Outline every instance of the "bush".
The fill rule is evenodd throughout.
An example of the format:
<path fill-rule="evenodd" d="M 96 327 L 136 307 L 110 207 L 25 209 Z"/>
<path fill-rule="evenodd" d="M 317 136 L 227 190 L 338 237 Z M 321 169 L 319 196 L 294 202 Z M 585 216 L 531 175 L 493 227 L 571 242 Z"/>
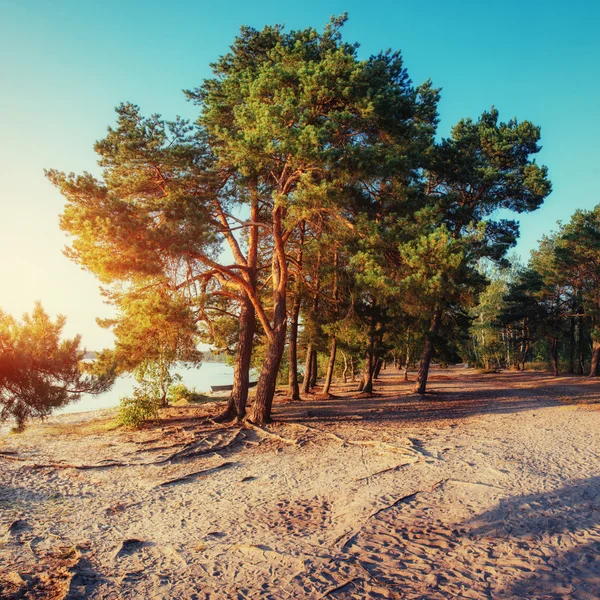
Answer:
<path fill-rule="evenodd" d="M 132 397 L 125 397 L 120 400 L 120 405 L 118 417 L 119 424 L 126 427 L 137 428 L 141 427 L 145 422 L 158 417 L 160 404 L 156 397 L 148 396 L 140 389 L 136 387 Z"/>
<path fill-rule="evenodd" d="M 168 399 L 171 404 L 175 404 L 182 403 L 180 404 L 199 403 L 209 401 L 211 398 L 188 388 L 182 382 L 174 385 L 170 386 L 168 393 Z"/>

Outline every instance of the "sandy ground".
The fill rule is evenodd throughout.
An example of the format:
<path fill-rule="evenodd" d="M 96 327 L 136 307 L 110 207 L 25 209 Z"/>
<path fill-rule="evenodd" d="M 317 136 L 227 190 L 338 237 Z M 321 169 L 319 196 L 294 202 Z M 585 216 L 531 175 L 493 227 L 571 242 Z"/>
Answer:
<path fill-rule="evenodd" d="M 588 379 L 528 373 L 479 374 L 465 369 L 434 370 L 427 400 L 415 396 L 397 374 L 384 371 L 374 398 L 364 398 L 339 385 L 333 398 L 289 403 L 282 397 L 275 405 L 276 423 L 262 429 L 218 426 L 204 417 L 216 406 L 173 408 L 161 423 L 139 432 L 109 429 L 106 414 L 66 415 L 36 426 L 24 434 L 0 437 L 0 598 L 189 599 L 216 598 L 330 599 L 371 598 L 504 598 L 593 600 L 600 598 L 600 409 L 600 384 Z"/>

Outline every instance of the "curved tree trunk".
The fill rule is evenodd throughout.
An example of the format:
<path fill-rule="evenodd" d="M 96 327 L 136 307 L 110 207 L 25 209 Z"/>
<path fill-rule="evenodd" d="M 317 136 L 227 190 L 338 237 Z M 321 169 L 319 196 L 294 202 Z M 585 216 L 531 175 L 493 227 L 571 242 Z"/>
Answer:
<path fill-rule="evenodd" d="M 426 340 L 419 367 L 414 388 L 414 392 L 420 394 L 425 394 L 429 370 L 434 348 L 433 343 L 433 339 L 438 332 L 441 324 L 442 310 L 441 308 L 436 308 L 431 322 L 428 339 Z"/>
<path fill-rule="evenodd" d="M 344 362 L 344 367 L 342 375 L 344 384 L 345 383 L 347 383 L 347 376 L 348 366 L 347 357 L 346 353 L 342 351 L 342 354 Z"/>
<path fill-rule="evenodd" d="M 594 377 L 598 376 L 598 370 L 600 363 L 600 341 L 594 339 L 592 343 L 592 350 L 591 367 L 589 376 Z"/>
<path fill-rule="evenodd" d="M 331 345 L 328 365 L 323 391 L 324 394 L 329 394 L 329 390 L 331 385 L 335 363 L 337 347 L 337 341 L 335 337 L 331 337 Z"/>

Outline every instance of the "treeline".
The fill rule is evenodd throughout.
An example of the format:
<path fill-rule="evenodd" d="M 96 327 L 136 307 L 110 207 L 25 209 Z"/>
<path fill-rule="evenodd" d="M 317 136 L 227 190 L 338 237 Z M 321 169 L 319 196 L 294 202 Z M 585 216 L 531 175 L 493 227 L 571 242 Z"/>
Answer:
<path fill-rule="evenodd" d="M 199 339 L 234 357 L 234 388 L 223 419 L 245 419 L 249 369 L 254 364 L 260 373 L 250 421 L 268 422 L 279 371 L 286 369 L 292 399 L 314 387 L 319 368 L 328 392 L 336 362 L 359 374 L 361 389 L 369 393 L 383 360 L 419 364 L 414 391 L 424 394 L 431 360 L 455 360 L 472 323 L 472 312 L 488 283 L 478 266 L 483 261 L 501 265 L 519 235 L 516 221 L 496 217 L 500 208 L 520 213 L 536 210 L 551 190 L 546 169 L 532 159 L 539 150 L 540 129 L 528 121 L 501 122 L 496 109 L 457 123 L 448 139 L 437 139 L 439 90 L 428 81 L 417 86 L 411 82 L 399 52 L 387 51 L 362 60 L 357 45 L 344 42 L 340 32 L 346 17 L 334 18 L 321 33 L 311 28 L 287 32 L 281 27 L 243 28 L 228 52 L 212 65 L 212 76 L 185 94 L 198 110 L 196 122 L 142 115 L 137 105 L 123 104 L 117 108 L 117 122 L 95 146 L 103 176 L 46 173 L 67 199 L 60 227 L 73 238 L 67 254 L 101 279 L 107 299 L 117 307 L 117 318 L 102 323 L 116 332 L 116 347 L 101 354 L 98 363 L 166 379 L 174 364 L 201 360 L 196 350 Z M 303 359 L 305 376 L 300 382 L 298 362 Z"/>
<path fill-rule="evenodd" d="M 592 210 L 577 210 L 568 224 L 560 224 L 557 231 L 543 238 L 526 267 L 516 267 L 490 274 L 491 283 L 481 295 L 478 305 L 473 312 L 474 321 L 466 351 L 471 361 L 485 368 L 503 367 L 524 369 L 528 362 L 547 363 L 556 376 L 561 372 L 598 376 L 600 357 L 600 205 Z"/>

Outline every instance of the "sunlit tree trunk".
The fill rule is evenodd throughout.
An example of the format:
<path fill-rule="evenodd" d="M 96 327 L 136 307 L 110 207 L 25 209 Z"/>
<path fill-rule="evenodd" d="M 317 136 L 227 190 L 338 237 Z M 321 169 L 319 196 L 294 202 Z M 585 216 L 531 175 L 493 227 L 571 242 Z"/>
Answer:
<path fill-rule="evenodd" d="M 288 278 L 288 270 L 283 238 L 282 211 L 281 207 L 275 206 L 273 210 L 273 238 L 275 250 L 273 255 L 272 264 L 273 299 L 273 318 L 272 325 L 267 332 L 268 345 L 266 355 L 260 371 L 254 406 L 250 420 L 254 423 L 260 424 L 271 422 L 271 410 L 276 387 L 278 373 L 285 346 L 287 319 L 286 299 Z"/>
<path fill-rule="evenodd" d="M 214 420 L 221 422 L 236 420 L 241 422 L 245 417 L 249 386 L 249 375 L 254 336 L 256 330 L 255 311 L 250 301 L 246 296 L 242 304 L 239 323 L 240 331 L 234 368 L 233 388 L 225 411 Z"/>

